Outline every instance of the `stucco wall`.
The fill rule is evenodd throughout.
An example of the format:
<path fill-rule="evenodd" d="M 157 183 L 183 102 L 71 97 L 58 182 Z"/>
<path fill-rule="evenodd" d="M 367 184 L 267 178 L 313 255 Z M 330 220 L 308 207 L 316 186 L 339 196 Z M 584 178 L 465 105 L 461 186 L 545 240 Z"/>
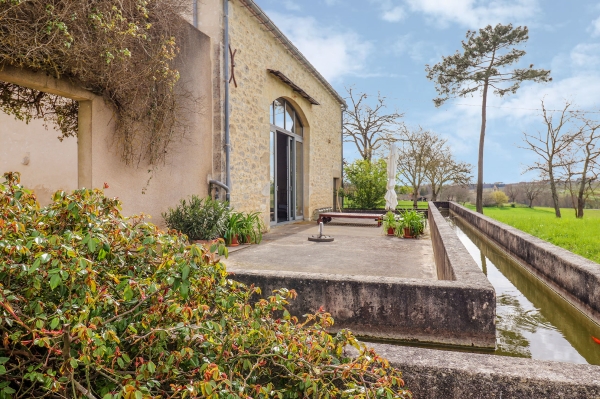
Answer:
<path fill-rule="evenodd" d="M 47 130 L 42 120 L 36 119 L 27 124 L 3 113 L 0 110 L 0 175 L 9 171 L 17 171 L 21 173 L 21 184 L 33 190 L 41 205 L 46 205 L 51 202 L 52 194 L 58 190 L 71 191 L 77 188 L 78 184 L 77 153 L 77 139 L 72 137 L 64 139 L 62 142 L 57 138 L 61 133 L 53 129 L 54 125 L 50 123 Z"/>
<path fill-rule="evenodd" d="M 310 72 L 291 55 L 238 0 L 230 1 L 230 38 L 232 50 L 237 50 L 235 57 L 235 74 L 238 87 L 231 85 L 231 142 L 232 204 L 237 210 L 262 212 L 267 226 L 269 215 L 269 149 L 270 115 L 269 106 L 277 98 L 284 97 L 294 105 L 304 123 L 304 214 L 307 219 L 314 209 L 333 206 L 333 178 L 341 176 L 341 105 Z M 269 73 L 267 69 L 279 70 L 322 105 L 313 105 L 277 78 Z"/>
<path fill-rule="evenodd" d="M 181 51 L 177 66 L 181 76 L 180 85 L 186 89 L 197 102 L 187 104 L 186 118 L 190 128 L 184 140 L 171 146 L 164 165 L 160 165 L 153 174 L 147 165 L 126 165 L 121 161 L 118 149 L 114 143 L 114 115 L 103 99 L 63 80 L 58 81 L 41 74 L 7 67 L 0 71 L 0 79 L 78 100 L 80 105 L 76 171 L 79 187 L 102 188 L 105 182 L 110 186 L 104 193 L 120 198 L 123 202 L 123 211 L 126 215 L 144 213 L 152 216 L 155 223 L 163 225 L 161 213 L 178 203 L 180 199 L 193 194 L 204 196 L 208 194 L 207 176 L 212 172 L 212 111 L 210 105 L 212 98 L 211 38 L 188 25 L 179 43 Z M 0 135 L 5 141 L 12 117 L 0 114 Z M 54 150 L 44 146 L 43 142 L 32 143 L 29 152 L 47 154 Z M 53 181 L 67 180 L 60 170 L 54 170 L 49 161 L 46 165 Z M 8 151 L 19 151 L 19 158 L 22 151 L 16 144 L 10 144 Z M 54 156 L 55 161 L 69 150 L 61 148 Z M 27 170 L 22 164 L 18 171 Z M 53 133 L 42 131 L 47 135 Z"/>

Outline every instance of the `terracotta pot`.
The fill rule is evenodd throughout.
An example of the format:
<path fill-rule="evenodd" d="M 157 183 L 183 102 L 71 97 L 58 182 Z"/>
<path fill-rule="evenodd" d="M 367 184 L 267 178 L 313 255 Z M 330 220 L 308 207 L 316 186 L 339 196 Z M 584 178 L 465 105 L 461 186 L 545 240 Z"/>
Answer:
<path fill-rule="evenodd" d="M 387 235 L 389 236 L 393 236 L 395 235 L 394 230 L 394 228 L 392 227 L 388 227 L 387 231 Z"/>
<path fill-rule="evenodd" d="M 233 247 L 239 246 L 238 236 L 236 235 L 235 234 L 232 238 L 230 245 L 228 246 Z"/>
<path fill-rule="evenodd" d="M 414 238 L 414 236 L 413 236 L 410 228 L 409 227 L 405 227 L 403 228 L 404 238 Z"/>

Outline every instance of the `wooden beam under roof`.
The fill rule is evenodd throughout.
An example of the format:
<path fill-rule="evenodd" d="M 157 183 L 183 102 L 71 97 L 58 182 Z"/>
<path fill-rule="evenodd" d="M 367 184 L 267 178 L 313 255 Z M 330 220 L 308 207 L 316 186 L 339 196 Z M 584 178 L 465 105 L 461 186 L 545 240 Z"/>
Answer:
<path fill-rule="evenodd" d="M 298 93 L 304 98 L 308 100 L 311 104 L 316 105 L 320 105 L 320 103 L 318 102 L 305 91 L 293 82 L 286 76 L 281 72 L 277 70 L 268 69 L 268 73 L 269 72 L 279 78 L 283 82 L 290 86 L 294 91 Z"/>

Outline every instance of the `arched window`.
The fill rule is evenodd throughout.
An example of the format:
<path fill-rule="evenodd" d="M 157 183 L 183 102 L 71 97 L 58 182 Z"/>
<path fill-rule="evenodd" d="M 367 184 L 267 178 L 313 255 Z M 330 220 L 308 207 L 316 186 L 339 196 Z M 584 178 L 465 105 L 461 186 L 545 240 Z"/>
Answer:
<path fill-rule="evenodd" d="M 289 132 L 302 136 L 303 134 L 303 127 L 299 117 L 298 117 L 294 108 L 288 101 L 282 98 L 279 98 L 272 103 L 270 109 L 270 117 L 271 123 L 279 128 L 286 130 Z"/>

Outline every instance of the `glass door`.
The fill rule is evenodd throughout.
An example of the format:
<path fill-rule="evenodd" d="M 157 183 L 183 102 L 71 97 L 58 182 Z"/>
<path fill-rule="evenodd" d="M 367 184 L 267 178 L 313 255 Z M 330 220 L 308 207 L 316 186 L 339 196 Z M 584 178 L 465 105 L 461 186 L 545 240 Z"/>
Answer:
<path fill-rule="evenodd" d="M 302 206 L 303 185 L 302 164 L 302 142 L 292 135 L 273 128 L 270 134 L 270 218 L 271 224 L 281 223 L 295 220 L 302 219 L 303 215 Z"/>
<path fill-rule="evenodd" d="M 294 140 L 292 136 L 287 136 L 288 142 L 287 160 L 288 168 L 287 170 L 288 174 L 288 221 L 295 220 L 295 193 L 296 189 L 295 178 L 295 149 Z"/>

